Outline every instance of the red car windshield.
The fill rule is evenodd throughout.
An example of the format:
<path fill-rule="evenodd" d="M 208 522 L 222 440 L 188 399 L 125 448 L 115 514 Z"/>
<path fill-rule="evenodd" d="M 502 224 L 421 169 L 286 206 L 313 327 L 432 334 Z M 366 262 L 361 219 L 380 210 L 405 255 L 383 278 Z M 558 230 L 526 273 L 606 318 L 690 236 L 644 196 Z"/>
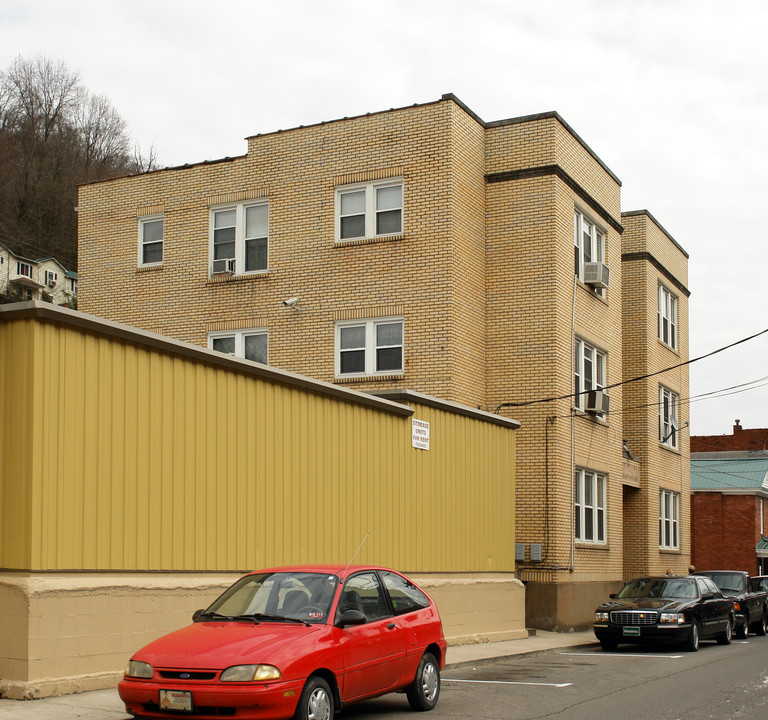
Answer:
<path fill-rule="evenodd" d="M 333 574 L 308 572 L 276 572 L 255 574 L 243 577 L 211 604 L 201 616 L 199 620 L 241 620 L 268 621 L 299 620 L 304 622 L 325 624 L 328 620 L 331 606 L 339 580 Z"/>

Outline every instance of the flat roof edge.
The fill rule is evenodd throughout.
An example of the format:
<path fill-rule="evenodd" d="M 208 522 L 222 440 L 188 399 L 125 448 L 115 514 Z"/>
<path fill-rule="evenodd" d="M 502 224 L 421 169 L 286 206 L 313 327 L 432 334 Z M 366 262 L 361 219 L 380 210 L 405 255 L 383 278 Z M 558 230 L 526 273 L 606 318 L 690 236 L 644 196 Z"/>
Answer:
<path fill-rule="evenodd" d="M 54 322 L 124 340 L 157 350 L 266 379 L 285 385 L 299 388 L 352 403 L 367 406 L 400 416 L 411 416 L 414 410 L 404 404 L 352 389 L 339 387 L 330 383 L 276 368 L 223 354 L 219 352 L 74 310 L 44 302 L 34 300 L 25 302 L 0 305 L 0 322 L 18 319 L 37 319 L 50 322 Z"/>
<path fill-rule="evenodd" d="M 689 255 L 687 252 L 661 224 L 647 209 L 639 209 L 641 210 L 627 211 L 623 211 L 621 214 L 622 217 L 626 217 L 647 216 L 658 228 L 680 251 L 685 257 L 689 259 Z"/>
<path fill-rule="evenodd" d="M 403 388 L 391 390 L 372 391 L 371 394 L 381 398 L 385 398 L 402 402 L 417 403 L 440 409 L 445 411 L 513 429 L 517 429 L 522 425 L 519 421 L 450 401 L 443 400 L 436 397 Z"/>

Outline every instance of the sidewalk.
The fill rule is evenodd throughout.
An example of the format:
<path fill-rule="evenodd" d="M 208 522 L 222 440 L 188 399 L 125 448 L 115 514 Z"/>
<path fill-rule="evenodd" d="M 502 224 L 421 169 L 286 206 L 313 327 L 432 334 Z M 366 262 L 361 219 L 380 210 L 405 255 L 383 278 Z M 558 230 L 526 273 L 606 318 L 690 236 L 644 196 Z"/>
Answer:
<path fill-rule="evenodd" d="M 130 720 L 131 716 L 126 713 L 115 688 L 55 697 L 25 701 L 0 699 L 0 720 Z M 533 654 L 549 650 L 595 644 L 596 640 L 593 631 L 565 633 L 539 631 L 525 639 L 448 647 L 446 669 L 463 667 L 490 662 L 494 660 L 518 655 Z"/>

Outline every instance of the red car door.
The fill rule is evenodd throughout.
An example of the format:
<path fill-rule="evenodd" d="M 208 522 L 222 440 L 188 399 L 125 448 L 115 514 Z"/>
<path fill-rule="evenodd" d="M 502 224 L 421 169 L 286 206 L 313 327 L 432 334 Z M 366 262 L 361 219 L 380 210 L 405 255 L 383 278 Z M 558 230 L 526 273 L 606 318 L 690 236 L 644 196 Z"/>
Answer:
<path fill-rule="evenodd" d="M 364 624 L 337 629 L 344 667 L 342 685 L 340 689 L 343 702 L 367 695 L 373 695 L 385 692 L 395 687 L 402 674 L 405 660 L 406 646 L 405 632 L 392 614 L 377 576 L 375 572 L 363 572 L 350 577 L 344 586 L 339 603 L 339 613 L 349 609 L 362 611 L 367 620 Z"/>

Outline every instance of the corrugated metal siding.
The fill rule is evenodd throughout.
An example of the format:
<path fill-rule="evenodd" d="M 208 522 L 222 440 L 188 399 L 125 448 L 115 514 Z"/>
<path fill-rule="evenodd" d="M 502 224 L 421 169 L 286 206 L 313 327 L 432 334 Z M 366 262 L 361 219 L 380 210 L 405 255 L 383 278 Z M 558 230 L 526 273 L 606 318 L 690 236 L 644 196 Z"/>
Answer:
<path fill-rule="evenodd" d="M 2 391 L 15 402 L 2 402 L 3 460 L 0 567 L 36 570 L 154 570 L 225 571 L 296 562 L 348 561 L 364 537 L 369 534 L 356 559 L 421 572 L 507 571 L 514 570 L 514 433 L 508 428 L 424 405 L 415 405 L 415 417 L 431 423 L 430 451 L 411 448 L 411 418 L 356 402 L 289 385 L 62 324 L 18 320 L 0 322 Z M 7 410 L 23 396 L 30 400 L 22 412 Z M 9 460 L 5 448 L 17 450 Z"/>
<path fill-rule="evenodd" d="M 2 566 L 24 568 L 29 567 L 31 562 L 29 538 L 31 534 L 30 521 L 32 514 L 32 486 L 26 479 L 32 477 L 38 470 L 34 463 L 36 457 L 33 434 L 29 432 L 32 422 L 35 400 L 32 364 L 25 359 L 32 357 L 32 337 L 33 321 L 19 320 L 6 328 L 0 327 L 0 557 Z"/>

